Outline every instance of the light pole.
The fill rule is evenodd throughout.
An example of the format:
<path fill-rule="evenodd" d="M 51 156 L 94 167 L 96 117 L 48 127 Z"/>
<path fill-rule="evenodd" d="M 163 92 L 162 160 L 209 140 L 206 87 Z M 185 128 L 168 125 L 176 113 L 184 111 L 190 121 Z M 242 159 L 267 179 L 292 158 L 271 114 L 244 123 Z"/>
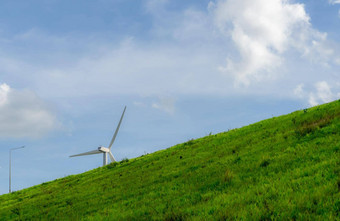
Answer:
<path fill-rule="evenodd" d="M 12 150 L 15 150 L 20 149 L 26 147 L 24 146 L 20 146 L 22 147 L 11 148 L 9 152 L 9 193 L 11 193 L 11 154 Z"/>

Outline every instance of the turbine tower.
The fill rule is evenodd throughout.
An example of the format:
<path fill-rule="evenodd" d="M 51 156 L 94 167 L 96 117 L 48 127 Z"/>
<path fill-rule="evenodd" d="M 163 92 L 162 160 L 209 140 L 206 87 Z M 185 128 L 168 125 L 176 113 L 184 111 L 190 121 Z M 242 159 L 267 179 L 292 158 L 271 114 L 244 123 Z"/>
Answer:
<path fill-rule="evenodd" d="M 83 156 L 87 155 L 98 154 L 102 153 L 103 155 L 103 166 L 107 165 L 108 164 L 107 159 L 107 155 L 109 155 L 111 162 L 116 162 L 116 161 L 111 151 L 111 148 L 114 142 L 120 127 L 126 108 L 126 106 L 125 106 L 119 122 L 114 134 L 110 143 L 108 147 L 99 146 L 101 147 L 99 147 L 95 150 L 70 156 L 70 157 Z"/>

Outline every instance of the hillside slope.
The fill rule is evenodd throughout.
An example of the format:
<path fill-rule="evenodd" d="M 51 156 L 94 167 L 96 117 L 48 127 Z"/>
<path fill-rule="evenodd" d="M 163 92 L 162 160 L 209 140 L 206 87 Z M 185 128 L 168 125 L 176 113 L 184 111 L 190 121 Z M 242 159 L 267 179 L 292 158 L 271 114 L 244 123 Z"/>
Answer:
<path fill-rule="evenodd" d="M 242 219 L 266 220 L 270 219 L 327 220 L 340 220 L 340 100 L 330 103 L 262 121 L 242 128 L 189 141 L 158 152 L 93 170 L 82 174 L 70 176 L 9 194 L 0 196 L 0 220 L 138 220 L 209 220 Z"/>

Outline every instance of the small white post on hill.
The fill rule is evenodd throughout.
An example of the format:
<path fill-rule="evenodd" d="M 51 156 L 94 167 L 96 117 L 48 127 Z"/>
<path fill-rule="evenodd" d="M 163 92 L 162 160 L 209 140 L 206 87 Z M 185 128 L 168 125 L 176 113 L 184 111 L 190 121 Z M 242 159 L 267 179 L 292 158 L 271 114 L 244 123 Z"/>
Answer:
<path fill-rule="evenodd" d="M 14 150 L 20 149 L 26 147 L 24 146 L 20 146 L 22 147 L 11 148 L 9 151 L 9 193 L 11 193 L 11 152 Z"/>

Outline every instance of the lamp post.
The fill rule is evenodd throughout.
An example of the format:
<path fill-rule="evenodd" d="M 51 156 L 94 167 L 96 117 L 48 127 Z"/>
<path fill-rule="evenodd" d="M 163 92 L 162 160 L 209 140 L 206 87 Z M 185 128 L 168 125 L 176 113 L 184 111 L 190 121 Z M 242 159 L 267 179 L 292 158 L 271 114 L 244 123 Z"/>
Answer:
<path fill-rule="evenodd" d="M 24 146 L 20 146 L 22 147 L 11 148 L 9 152 L 9 193 L 11 193 L 11 152 L 14 150 L 20 149 L 26 147 Z"/>

